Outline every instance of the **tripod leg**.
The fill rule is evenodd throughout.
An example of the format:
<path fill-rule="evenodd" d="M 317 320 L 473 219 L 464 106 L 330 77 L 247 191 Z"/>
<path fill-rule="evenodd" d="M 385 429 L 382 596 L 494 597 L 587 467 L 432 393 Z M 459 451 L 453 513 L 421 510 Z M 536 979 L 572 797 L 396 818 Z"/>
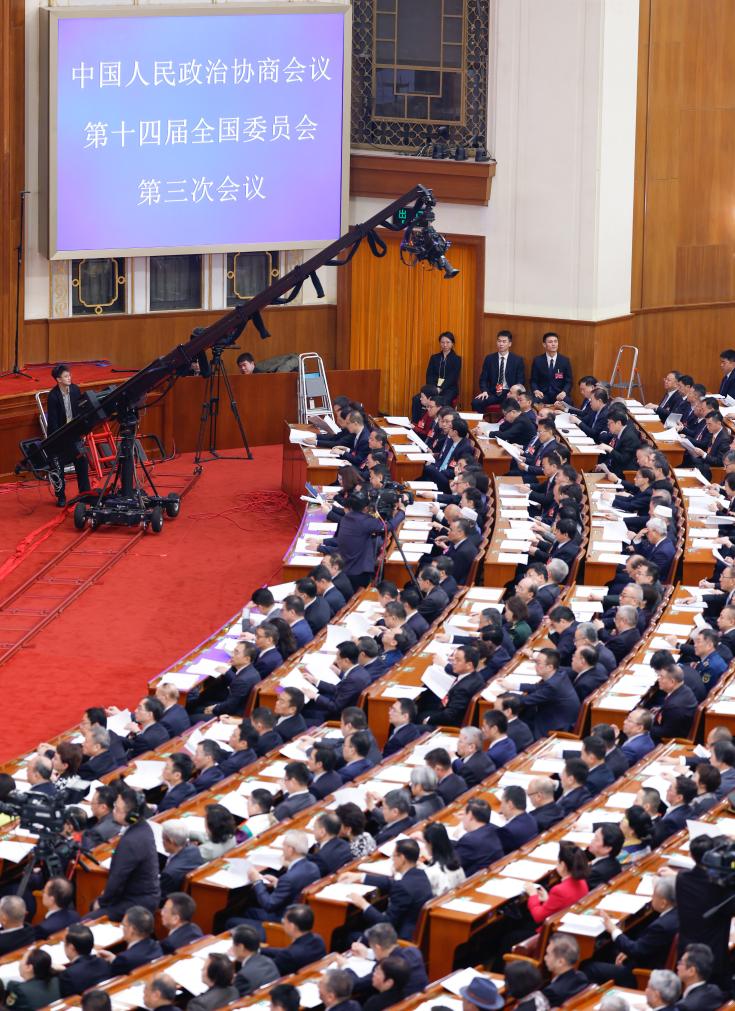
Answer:
<path fill-rule="evenodd" d="M 200 463 L 202 456 L 204 441 L 204 436 L 207 424 L 210 418 L 212 401 L 212 376 L 210 375 L 206 381 L 207 384 L 205 398 L 202 403 L 199 429 L 196 446 L 195 459 L 196 464 Z"/>
<path fill-rule="evenodd" d="M 226 389 L 229 397 L 231 410 L 238 427 L 243 446 L 247 454 L 248 460 L 253 458 L 248 442 L 244 427 L 240 416 L 238 407 L 228 375 L 222 365 L 222 374 Z"/>

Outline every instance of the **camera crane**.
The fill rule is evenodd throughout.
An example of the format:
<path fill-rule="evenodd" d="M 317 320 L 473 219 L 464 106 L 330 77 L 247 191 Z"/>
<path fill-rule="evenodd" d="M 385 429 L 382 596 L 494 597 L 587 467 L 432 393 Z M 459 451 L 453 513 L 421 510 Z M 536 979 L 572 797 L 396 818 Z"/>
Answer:
<path fill-rule="evenodd" d="M 88 392 L 88 404 L 76 417 L 44 439 L 23 440 L 20 445 L 23 456 L 15 471 L 30 470 L 40 481 L 59 474 L 74 457 L 76 443 L 100 425 L 115 420 L 119 426 L 118 454 L 113 471 L 93 504 L 78 503 L 74 512 L 74 525 L 80 530 L 88 523 L 93 528 L 103 524 L 151 527 L 156 533 L 162 529 L 164 513 L 174 517 L 179 511 L 178 496 L 159 496 L 145 467 L 141 468 L 151 490 L 146 490 L 136 470 L 139 415 L 147 395 L 160 387 L 162 398 L 180 376 L 188 374 L 195 360 L 208 369 L 207 351 L 233 345 L 251 321 L 263 340 L 269 336 L 260 312 L 268 306 L 289 304 L 296 297 L 308 278 L 320 299 L 325 295 L 316 272 L 321 266 L 343 266 L 350 261 L 365 238 L 373 255 L 382 258 L 387 254 L 387 245 L 377 232 L 378 227 L 405 232 L 401 245 L 401 260 L 415 267 L 420 261 L 443 271 L 446 279 L 458 274 L 445 257 L 450 243 L 433 228 L 435 200 L 432 191 L 418 185 L 364 223 L 359 224 L 304 263 L 284 275 L 245 304 L 237 307 L 207 328 L 195 328 L 189 341 L 155 360 L 115 389 L 100 396 Z M 349 250 L 343 258 L 336 259 L 344 250 Z"/>

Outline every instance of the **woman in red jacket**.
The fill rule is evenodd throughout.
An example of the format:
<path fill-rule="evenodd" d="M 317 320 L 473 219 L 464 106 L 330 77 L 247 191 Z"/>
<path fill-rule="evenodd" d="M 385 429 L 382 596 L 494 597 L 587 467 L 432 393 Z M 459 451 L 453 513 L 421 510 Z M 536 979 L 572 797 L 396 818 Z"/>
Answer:
<path fill-rule="evenodd" d="M 587 858 L 579 846 L 569 842 L 561 842 L 559 849 L 559 857 L 556 869 L 561 880 L 547 892 L 542 886 L 531 882 L 526 883 L 525 890 L 528 895 L 528 910 L 535 923 L 541 925 L 549 917 L 581 900 L 589 891 L 587 880 L 589 870 Z"/>

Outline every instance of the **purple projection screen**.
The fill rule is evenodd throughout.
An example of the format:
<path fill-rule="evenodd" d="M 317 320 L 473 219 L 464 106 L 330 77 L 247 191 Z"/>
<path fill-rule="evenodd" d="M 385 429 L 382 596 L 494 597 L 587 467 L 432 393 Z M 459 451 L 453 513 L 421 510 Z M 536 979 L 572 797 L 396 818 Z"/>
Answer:
<path fill-rule="evenodd" d="M 60 9 L 48 12 L 49 71 L 48 258 L 317 247 L 342 234 L 349 177 L 349 4 L 328 4 L 273 4 L 201 9 L 137 8 L 127 17 L 119 8 L 91 14 Z"/>

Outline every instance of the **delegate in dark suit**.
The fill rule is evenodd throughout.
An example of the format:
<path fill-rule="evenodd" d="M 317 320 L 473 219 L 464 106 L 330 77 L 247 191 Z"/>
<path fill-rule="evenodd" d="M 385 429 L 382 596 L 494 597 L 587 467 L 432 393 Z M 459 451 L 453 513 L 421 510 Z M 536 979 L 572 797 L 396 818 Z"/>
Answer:
<path fill-rule="evenodd" d="M 6 988 L 6 1006 L 11 1007 L 16 1011 L 33 1011 L 45 1007 L 59 999 L 60 995 L 59 979 L 53 975 L 49 980 L 44 981 L 36 978 L 21 982 L 12 979 L 8 981 Z"/>
<path fill-rule="evenodd" d="M 323 629 L 329 622 L 334 612 L 332 611 L 329 601 L 324 597 L 318 596 L 305 608 L 305 618 L 309 625 L 314 635 Z"/>
<path fill-rule="evenodd" d="M 447 805 L 454 800 L 469 789 L 468 785 L 462 777 L 454 773 L 450 773 L 439 782 L 437 788 L 437 792 Z"/>
<path fill-rule="evenodd" d="M 82 993 L 111 977 L 111 971 L 107 962 L 98 955 L 91 954 L 79 956 L 64 969 L 59 977 L 59 987 L 62 998 Z"/>
<path fill-rule="evenodd" d="M 303 888 L 320 878 L 320 872 L 316 864 L 307 859 L 298 859 L 280 876 L 274 889 L 271 893 L 263 881 L 256 881 L 253 886 L 254 894 L 259 906 L 245 910 L 245 918 L 263 921 L 276 920 L 280 921 L 287 906 L 296 901 Z"/>
<path fill-rule="evenodd" d="M 536 433 L 536 428 L 531 420 L 521 413 L 514 421 L 510 422 L 504 420 L 500 425 L 497 433 L 499 437 L 508 442 L 524 447 L 533 439 Z"/>
<path fill-rule="evenodd" d="M 462 358 L 451 350 L 445 357 L 441 351 L 431 356 L 428 363 L 426 374 L 426 384 L 438 387 L 442 404 L 450 404 L 459 394 L 459 386 Z"/>
<path fill-rule="evenodd" d="M 580 707 L 579 699 L 567 675 L 562 670 L 558 670 L 546 680 L 532 685 L 521 685 L 521 690 L 525 693 L 523 699 L 526 706 L 534 706 L 535 712 L 531 721 L 535 739 L 542 737 L 552 730 L 569 731 L 576 722 Z"/>
<path fill-rule="evenodd" d="M 227 684 L 227 695 L 223 700 L 215 704 L 212 709 L 212 715 L 216 716 L 225 715 L 242 716 L 252 689 L 262 681 L 255 665 L 249 664 L 231 674 L 231 677 Z"/>
<path fill-rule="evenodd" d="M 154 938 L 146 938 L 135 943 L 117 955 L 110 965 L 110 976 L 127 975 L 138 967 L 146 964 L 162 956 L 163 952 L 159 943 Z"/>
<path fill-rule="evenodd" d="M 160 943 L 164 954 L 171 954 L 180 948 L 193 942 L 201 938 L 204 935 L 201 929 L 196 923 L 185 923 L 168 934 L 166 938 L 162 939 Z"/>
<path fill-rule="evenodd" d="M 24 925 L 23 927 L 7 930 L 0 931 L 0 955 L 4 955 L 26 946 L 32 943 L 34 939 L 34 928 L 30 925 Z"/>
<path fill-rule="evenodd" d="M 326 955 L 326 947 L 321 935 L 309 932 L 295 938 L 287 947 L 267 947 L 261 948 L 261 953 L 273 961 L 281 975 L 287 975 L 298 971 L 305 966 L 322 958 Z"/>
<path fill-rule="evenodd" d="M 410 723 L 397 728 L 393 730 L 384 747 L 382 753 L 382 758 L 387 758 L 396 753 L 413 741 L 427 732 L 426 728 Z"/>
<path fill-rule="evenodd" d="M 437 586 L 432 589 L 417 606 L 417 611 L 426 621 L 430 625 L 445 610 L 449 603 L 449 599 L 444 591 Z"/>
<path fill-rule="evenodd" d="M 556 977 L 542 991 L 552 1008 L 563 1007 L 566 1001 L 589 985 L 587 978 L 583 973 L 578 970 L 570 969 Z"/>
<path fill-rule="evenodd" d="M 462 726 L 467 708 L 474 695 L 484 687 L 483 679 L 478 672 L 474 672 L 457 680 L 452 686 L 442 703 L 442 708 L 430 713 L 424 721 L 431 725 Z"/>
<path fill-rule="evenodd" d="M 250 995 L 253 991 L 266 984 L 274 982 L 279 978 L 280 972 L 274 961 L 261 950 L 250 955 L 242 964 L 233 981 L 240 998 Z"/>
<path fill-rule="evenodd" d="M 410 940 L 413 936 L 423 904 L 432 898 L 432 888 L 424 871 L 416 867 L 410 867 L 400 880 L 381 875 L 365 874 L 364 882 L 389 894 L 387 909 L 383 912 L 372 905 L 363 911 L 363 917 L 370 925 L 380 922 L 388 922 L 393 925 L 400 939 Z"/>
<path fill-rule="evenodd" d="M 129 827 L 121 837 L 113 854 L 105 888 L 98 900 L 100 915 L 106 915 L 113 920 L 120 920 L 128 908 L 133 905 L 141 905 L 153 912 L 159 907 L 160 898 L 159 871 L 158 857 L 153 831 L 145 821 L 139 821 Z"/>
<path fill-rule="evenodd" d="M 706 944 L 714 954 L 714 965 L 711 981 L 721 986 L 729 986 L 730 974 L 728 970 L 730 925 L 732 914 L 731 905 L 721 906 L 732 892 L 711 881 L 703 867 L 699 865 L 688 871 L 680 871 L 676 877 L 676 899 L 679 921 L 678 952 L 680 956 L 690 943 Z M 711 917 L 705 917 L 706 912 L 721 907 Z"/>
<path fill-rule="evenodd" d="M 477 785 L 496 770 L 495 764 L 484 751 L 476 751 L 466 759 L 460 758 L 455 759 L 452 764 L 453 771 L 463 779 L 470 788 Z"/>
<path fill-rule="evenodd" d="M 591 862 L 587 880 L 589 891 L 591 891 L 599 885 L 607 882 L 621 872 L 621 865 L 615 857 L 609 856 L 596 859 Z"/>
<path fill-rule="evenodd" d="M 543 401 L 547 403 L 553 403 L 560 392 L 564 392 L 568 400 L 572 388 L 573 380 L 571 365 L 568 358 L 558 353 L 554 355 L 555 361 L 554 368 L 550 370 L 547 354 L 543 353 L 534 358 L 532 365 L 530 384 L 533 393 L 538 390 L 543 394 Z"/>
<path fill-rule="evenodd" d="M 611 453 L 601 455 L 601 462 L 605 463 L 609 470 L 622 478 L 625 470 L 635 470 L 637 466 L 636 454 L 637 450 L 641 445 L 641 441 L 632 423 L 627 423 L 623 428 L 618 436 L 613 437 L 610 443 Z"/>
<path fill-rule="evenodd" d="M 188 873 L 203 864 L 199 847 L 193 844 L 185 846 L 178 852 L 169 857 L 160 875 L 161 896 L 164 900 L 171 892 L 183 890 L 184 879 Z"/>
<path fill-rule="evenodd" d="M 273 814 L 278 821 L 282 821 L 290 818 L 297 813 L 316 803 L 317 798 L 307 790 L 287 797 L 275 807 Z"/>
<path fill-rule="evenodd" d="M 493 825 L 488 824 L 466 833 L 455 843 L 455 849 L 467 878 L 479 870 L 487 867 L 504 855 L 498 831 Z"/>
<path fill-rule="evenodd" d="M 360 665 L 354 665 L 341 679 L 336 685 L 321 681 L 317 685 L 319 695 L 313 706 L 320 711 L 327 714 L 326 719 L 337 717 L 347 707 L 355 706 L 362 692 L 372 682 L 369 673 Z"/>
<path fill-rule="evenodd" d="M 191 722 L 188 714 L 185 708 L 179 704 L 175 703 L 165 710 L 159 721 L 160 724 L 165 727 L 168 732 L 170 738 L 178 736 L 190 728 Z"/>
<path fill-rule="evenodd" d="M 504 825 L 498 829 L 498 835 L 505 854 L 512 853 L 538 834 L 537 823 L 531 814 L 524 812 L 513 818 Z"/>
<path fill-rule="evenodd" d="M 69 926 L 70 924 L 79 922 L 81 916 L 74 908 L 68 909 L 60 909 L 50 914 L 34 927 L 34 936 L 36 940 L 43 940 L 49 937 L 53 934 Z"/>
<path fill-rule="evenodd" d="M 309 792 L 315 796 L 317 800 L 321 800 L 342 787 L 345 784 L 337 771 L 324 773 L 312 781 L 309 787 Z"/>
<path fill-rule="evenodd" d="M 464 585 L 469 575 L 477 550 L 477 545 L 472 541 L 465 538 L 462 542 L 449 545 L 448 549 L 445 553 L 445 557 L 451 560 L 453 564 L 453 575 L 458 585 Z"/>
<path fill-rule="evenodd" d="M 525 385 L 525 365 L 522 357 L 512 352 L 508 352 L 505 365 L 504 381 L 506 388 L 499 392 L 497 388 L 499 384 L 500 356 L 498 352 L 494 352 L 485 356 L 479 379 L 479 391 L 489 394 L 487 398 L 473 400 L 473 410 L 482 411 L 493 405 L 502 403 L 507 395 L 508 389 L 514 385 Z"/>
<path fill-rule="evenodd" d="M 650 733 L 656 745 L 666 738 L 687 737 L 690 729 L 692 720 L 697 709 L 697 701 L 692 691 L 684 684 L 682 684 L 666 696 L 660 709 L 654 718 Z"/>
<path fill-rule="evenodd" d="M 155 722 L 150 724 L 139 733 L 133 735 L 127 742 L 127 750 L 130 758 L 134 758 L 156 748 L 169 739 L 169 733 L 166 728 L 159 722 Z"/>
<path fill-rule="evenodd" d="M 643 733 L 630 738 L 621 745 L 621 750 L 632 766 L 636 763 L 652 750 L 656 745 L 649 733 Z"/>
<path fill-rule="evenodd" d="M 687 996 L 682 998 L 676 1006 L 678 1011 L 715 1011 L 721 1007 L 727 1002 L 727 998 L 719 987 L 710 983 L 701 983 L 691 990 Z"/>
<path fill-rule="evenodd" d="M 196 793 L 195 787 L 190 782 L 183 782 L 169 789 L 158 804 L 157 808 L 158 812 L 170 810 L 179 806 Z"/>
<path fill-rule="evenodd" d="M 330 839 L 308 858 L 318 865 L 321 876 L 326 876 L 334 873 L 353 858 L 349 842 L 342 838 L 337 837 Z"/>
<path fill-rule="evenodd" d="M 47 402 L 47 431 L 49 435 L 56 431 L 67 423 L 64 401 L 58 385 L 49 391 Z M 77 478 L 79 492 L 89 491 L 90 487 L 88 462 L 81 443 L 75 443 L 73 456 L 64 456 L 60 458 L 60 463 L 64 465 L 69 462 L 73 463 Z M 72 383 L 69 388 L 69 395 L 72 418 L 78 415 L 82 394 L 80 388 Z M 60 471 L 61 487 L 58 497 L 60 502 L 65 501 L 65 482 L 63 465 Z"/>

